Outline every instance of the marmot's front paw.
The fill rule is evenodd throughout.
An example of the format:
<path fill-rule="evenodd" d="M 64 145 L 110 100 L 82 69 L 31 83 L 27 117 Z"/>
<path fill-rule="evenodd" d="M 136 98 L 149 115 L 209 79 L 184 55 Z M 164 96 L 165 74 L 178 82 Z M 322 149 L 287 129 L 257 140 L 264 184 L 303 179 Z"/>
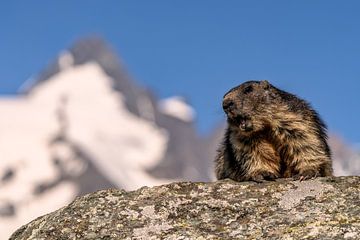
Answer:
<path fill-rule="evenodd" d="M 294 181 L 295 180 L 297 180 L 301 181 L 310 179 L 315 178 L 318 176 L 319 176 L 319 172 L 316 170 L 312 170 L 308 169 L 308 170 L 301 171 L 297 174 L 293 176 Z"/>
<path fill-rule="evenodd" d="M 270 172 L 262 172 L 250 178 L 250 180 L 258 183 L 261 183 L 265 181 L 273 181 L 277 178 L 279 177 L 277 175 Z"/>

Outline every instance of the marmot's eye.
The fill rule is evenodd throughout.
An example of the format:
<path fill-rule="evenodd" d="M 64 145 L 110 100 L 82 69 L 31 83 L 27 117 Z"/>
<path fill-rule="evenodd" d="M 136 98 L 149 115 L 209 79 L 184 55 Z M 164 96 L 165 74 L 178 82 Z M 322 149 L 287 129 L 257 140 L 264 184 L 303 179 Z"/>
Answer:
<path fill-rule="evenodd" d="M 243 91 L 244 94 L 248 94 L 248 93 L 252 92 L 253 88 L 251 85 L 249 86 L 247 86 Z"/>

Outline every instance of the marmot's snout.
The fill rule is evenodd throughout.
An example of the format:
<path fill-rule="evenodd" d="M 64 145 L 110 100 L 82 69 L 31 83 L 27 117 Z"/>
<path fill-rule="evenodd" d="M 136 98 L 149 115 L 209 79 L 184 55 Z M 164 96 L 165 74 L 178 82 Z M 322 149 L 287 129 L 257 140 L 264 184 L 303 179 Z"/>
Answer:
<path fill-rule="evenodd" d="M 235 119 L 241 116 L 241 115 L 238 110 L 235 102 L 231 99 L 224 99 L 223 102 L 223 109 L 228 118 L 234 121 L 237 120 Z"/>
<path fill-rule="evenodd" d="M 228 99 L 226 97 L 223 101 L 222 106 L 223 104 L 223 109 L 226 114 L 233 112 L 236 108 L 235 103 L 232 99 Z"/>
<path fill-rule="evenodd" d="M 252 129 L 252 124 L 250 120 L 250 117 L 248 116 L 238 109 L 238 107 L 235 102 L 231 99 L 224 98 L 223 103 L 223 109 L 226 114 L 230 124 L 231 124 L 239 128 L 240 130 L 245 131 L 251 131 Z"/>

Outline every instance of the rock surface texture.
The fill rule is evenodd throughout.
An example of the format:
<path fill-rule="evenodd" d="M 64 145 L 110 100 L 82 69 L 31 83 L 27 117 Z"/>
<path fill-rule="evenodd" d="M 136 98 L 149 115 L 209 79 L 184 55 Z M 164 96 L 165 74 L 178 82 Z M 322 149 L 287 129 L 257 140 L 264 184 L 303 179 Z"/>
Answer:
<path fill-rule="evenodd" d="M 146 187 L 130 192 L 112 189 L 99 191 L 78 198 L 69 205 L 49 214 L 38 218 L 16 231 L 9 239 L 359 239 L 360 233 L 360 177 L 339 177 L 335 178 L 322 178 L 302 182 L 287 180 L 283 180 L 258 184 L 249 182 L 239 183 L 228 180 L 209 183 L 198 183 L 182 182 L 150 188 Z"/>

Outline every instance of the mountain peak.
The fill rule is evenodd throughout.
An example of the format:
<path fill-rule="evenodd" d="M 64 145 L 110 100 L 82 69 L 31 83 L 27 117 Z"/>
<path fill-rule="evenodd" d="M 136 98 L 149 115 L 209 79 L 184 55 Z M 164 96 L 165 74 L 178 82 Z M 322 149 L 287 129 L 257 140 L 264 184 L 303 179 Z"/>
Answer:
<path fill-rule="evenodd" d="M 112 48 L 105 40 L 98 36 L 90 36 L 78 40 L 71 46 L 67 50 L 63 51 L 34 79 L 31 79 L 30 82 L 25 82 L 19 92 L 25 93 L 29 92 L 38 85 L 45 81 L 46 81 L 69 66 L 75 66 L 84 64 L 88 62 L 95 62 L 100 65 L 103 70 L 114 80 L 114 88 L 120 91 L 126 89 L 132 88 L 132 83 L 128 74 L 124 68 L 121 60 L 114 52 Z"/>
<path fill-rule="evenodd" d="M 77 65 L 83 64 L 90 61 L 94 61 L 98 63 L 102 66 L 106 66 L 108 68 L 118 68 L 122 65 L 118 57 L 113 53 L 113 49 L 108 45 L 106 41 L 100 37 L 96 36 L 90 36 L 92 37 L 83 38 L 75 42 L 73 46 L 69 50 L 72 55 L 73 55 L 74 59 L 74 64 Z"/>

